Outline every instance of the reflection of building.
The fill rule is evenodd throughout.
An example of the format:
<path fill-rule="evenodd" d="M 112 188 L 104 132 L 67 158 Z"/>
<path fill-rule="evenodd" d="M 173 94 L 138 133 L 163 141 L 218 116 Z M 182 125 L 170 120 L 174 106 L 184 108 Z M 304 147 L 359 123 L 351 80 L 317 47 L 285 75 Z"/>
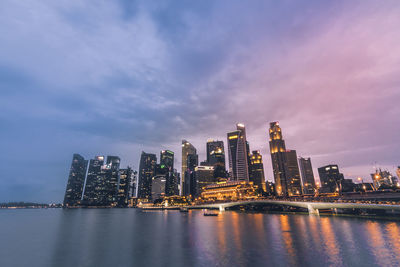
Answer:
<path fill-rule="evenodd" d="M 229 161 L 229 171 L 231 180 L 236 181 L 249 181 L 248 164 L 248 155 L 246 143 L 246 137 L 245 128 L 243 124 L 237 124 L 237 130 L 227 134 L 228 143 Z"/>
<path fill-rule="evenodd" d="M 185 180 L 190 178 L 186 176 L 186 172 L 188 167 L 188 155 L 197 155 L 196 150 L 196 149 L 192 144 L 185 140 L 182 140 L 182 169 L 181 176 L 182 174 L 181 190 L 181 194 L 184 195 L 188 195 L 190 194 L 189 190 L 190 186 L 188 182 Z M 197 166 L 198 164 L 198 160 L 196 165 Z"/>
<path fill-rule="evenodd" d="M 199 196 L 201 193 L 202 188 L 210 184 L 212 184 L 216 182 L 215 178 L 214 177 L 214 167 L 212 166 L 198 166 L 196 167 L 195 168 L 196 190 L 196 191 L 194 195 Z"/>
<path fill-rule="evenodd" d="M 274 177 L 275 185 L 275 189 L 278 196 L 288 196 L 287 181 L 287 174 L 286 151 L 285 142 L 282 136 L 282 132 L 278 122 L 271 122 L 269 132 L 269 141 L 271 157 Z"/>
<path fill-rule="evenodd" d="M 286 152 L 287 174 L 287 185 L 288 195 L 290 196 L 297 195 L 301 195 L 302 193 L 301 181 L 298 163 L 297 158 L 296 150 L 287 150 Z"/>
<path fill-rule="evenodd" d="M 253 151 L 251 155 L 250 156 L 250 180 L 260 189 L 266 190 L 265 185 L 264 167 L 263 165 L 262 156 L 259 151 Z"/>
<path fill-rule="evenodd" d="M 80 205 L 84 186 L 88 161 L 84 159 L 80 154 L 74 154 L 73 157 L 69 174 L 69 176 L 64 199 L 64 206 L 73 206 Z"/>
<path fill-rule="evenodd" d="M 139 167 L 139 172 L 138 193 L 138 198 L 145 199 L 149 199 L 151 196 L 151 187 L 152 179 L 155 175 L 156 167 L 156 163 L 157 159 L 155 154 L 151 154 L 143 152 L 142 151 Z"/>
<path fill-rule="evenodd" d="M 341 188 L 341 185 L 344 179 L 344 178 L 343 174 L 339 172 L 339 170 L 338 165 L 328 165 L 318 168 L 318 169 L 321 185 L 320 192 L 323 193 L 330 193 L 339 192 Z"/>
<path fill-rule="evenodd" d="M 208 185 L 204 187 L 200 197 L 204 200 L 235 200 L 253 198 L 257 197 L 256 190 L 257 192 L 257 186 L 253 186 L 253 182 L 239 181 L 232 181 L 230 182 L 226 182 Z"/>
<path fill-rule="evenodd" d="M 151 198 L 153 201 L 157 199 L 161 198 L 165 196 L 166 183 L 166 179 L 165 175 L 158 175 L 152 178 L 151 193 Z"/>
<path fill-rule="evenodd" d="M 226 178 L 225 156 L 224 147 L 223 141 L 219 141 L 209 140 L 208 139 L 206 147 L 207 153 L 207 163 L 206 165 L 210 166 L 214 166 L 214 176 L 216 179 L 221 178 Z"/>
<path fill-rule="evenodd" d="M 304 194 L 314 194 L 316 189 L 315 185 L 315 181 L 312 168 L 311 160 L 310 158 L 306 158 L 300 157 L 299 159 L 299 163 L 301 175 L 303 186 L 303 190 Z"/>
<path fill-rule="evenodd" d="M 375 189 L 377 190 L 382 189 L 387 189 L 397 187 L 397 185 L 398 181 L 396 177 L 392 175 L 389 171 L 382 171 L 380 168 L 379 171 L 377 169 L 375 173 L 371 174 L 371 175 Z"/>

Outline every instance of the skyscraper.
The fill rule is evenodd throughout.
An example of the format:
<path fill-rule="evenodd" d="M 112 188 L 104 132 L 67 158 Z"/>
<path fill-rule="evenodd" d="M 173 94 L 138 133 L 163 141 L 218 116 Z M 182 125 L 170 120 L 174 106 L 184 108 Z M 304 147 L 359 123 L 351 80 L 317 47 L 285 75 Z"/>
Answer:
<path fill-rule="evenodd" d="M 262 156 L 259 151 L 253 151 L 250 157 L 250 181 L 252 181 L 254 185 L 258 185 L 258 189 L 262 190 L 265 186 L 264 166 L 263 165 Z"/>
<path fill-rule="evenodd" d="M 107 156 L 107 161 L 105 170 L 106 176 L 105 180 L 106 186 L 106 195 L 107 201 L 106 199 L 107 204 L 117 203 L 118 184 L 119 182 L 119 176 L 120 158 L 116 156 Z"/>
<path fill-rule="evenodd" d="M 194 196 L 196 191 L 196 185 L 195 168 L 199 165 L 198 160 L 198 155 L 196 154 L 188 154 L 187 159 L 187 167 L 186 171 L 183 175 L 185 178 L 185 188 L 183 188 L 185 197 L 190 195 Z"/>
<path fill-rule="evenodd" d="M 95 158 L 90 160 L 89 165 L 86 182 L 83 199 L 84 205 L 101 205 L 106 202 L 105 197 L 106 186 L 105 168 L 103 167 L 104 163 L 104 156 L 96 156 Z"/>
<path fill-rule="evenodd" d="M 85 189 L 83 200 L 86 205 L 97 206 L 106 206 L 115 205 L 117 202 L 117 192 L 119 177 L 119 169 L 120 161 L 119 157 L 113 156 L 108 156 L 107 159 L 106 164 L 104 164 L 104 156 L 96 156 L 95 158 L 90 160 Z"/>
<path fill-rule="evenodd" d="M 282 136 L 282 132 L 278 122 L 271 122 L 269 132 L 269 141 L 271 157 L 274 177 L 275 183 L 275 189 L 278 196 L 288 196 L 287 183 L 287 175 L 288 171 L 287 167 L 286 152 L 285 142 Z"/>
<path fill-rule="evenodd" d="M 128 203 L 131 193 L 131 184 L 133 177 L 133 172 L 132 170 L 129 166 L 125 169 L 120 169 L 119 171 L 119 175 L 118 196 L 118 206 L 121 207 L 125 207 L 129 204 Z"/>
<path fill-rule="evenodd" d="M 302 194 L 302 190 L 301 181 L 298 163 L 296 150 L 288 150 L 286 151 L 287 171 L 288 169 L 287 176 L 287 186 L 288 194 L 289 196 L 300 195 Z"/>
<path fill-rule="evenodd" d="M 320 192 L 325 193 L 329 193 L 340 192 L 341 188 L 344 178 L 343 174 L 339 172 L 339 170 L 338 165 L 329 165 L 318 168 L 318 171 L 321 183 L 321 187 Z"/>
<path fill-rule="evenodd" d="M 314 194 L 316 189 L 312 166 L 310 158 L 306 158 L 300 157 L 299 159 L 299 163 L 301 175 L 303 186 L 303 190 L 304 194 Z"/>
<path fill-rule="evenodd" d="M 64 200 L 64 205 L 65 207 L 80 205 L 84 186 L 88 161 L 84 159 L 80 154 L 74 154 L 72 161 L 67 185 Z"/>
<path fill-rule="evenodd" d="M 210 166 L 214 166 L 214 177 L 217 179 L 222 178 L 226 178 L 225 154 L 224 149 L 224 145 L 223 141 L 219 141 L 209 140 L 208 139 L 206 147 L 207 155 L 207 165 Z"/>
<path fill-rule="evenodd" d="M 138 198 L 143 198 L 150 199 L 151 197 L 151 189 L 152 179 L 155 175 L 157 159 L 155 154 L 146 153 L 142 151 L 139 167 L 139 172 L 138 193 Z"/>
<path fill-rule="evenodd" d="M 167 171 L 165 174 L 166 179 L 165 190 L 165 195 L 168 196 L 172 196 L 178 194 L 179 194 L 178 187 L 178 178 L 176 174 L 174 172 L 174 152 L 173 152 L 169 150 L 162 150 L 160 154 L 160 164 L 162 168 L 164 165 Z"/>
<path fill-rule="evenodd" d="M 192 144 L 185 140 L 182 140 L 182 170 L 181 175 L 182 173 L 181 190 L 181 194 L 184 195 L 189 195 L 190 193 L 188 192 L 189 188 L 188 183 L 186 182 L 187 176 L 186 178 L 186 173 L 188 166 L 188 155 L 197 155 L 196 150 L 196 149 Z"/>
<path fill-rule="evenodd" d="M 166 176 L 164 175 L 157 175 L 152 178 L 151 193 L 151 200 L 154 201 L 165 196 L 166 186 Z"/>
<path fill-rule="evenodd" d="M 228 145 L 229 161 L 229 165 L 230 179 L 236 181 L 249 181 L 248 160 L 248 155 L 246 143 L 246 135 L 245 128 L 243 124 L 237 124 L 237 130 L 227 134 Z"/>

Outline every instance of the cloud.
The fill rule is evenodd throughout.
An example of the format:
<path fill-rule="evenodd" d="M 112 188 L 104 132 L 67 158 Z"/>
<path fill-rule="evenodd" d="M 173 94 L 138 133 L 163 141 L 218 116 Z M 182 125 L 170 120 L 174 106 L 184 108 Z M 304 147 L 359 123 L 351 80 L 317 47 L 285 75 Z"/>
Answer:
<path fill-rule="evenodd" d="M 388 168 L 398 165 L 396 156 L 400 146 L 398 119 L 400 94 L 398 72 L 400 60 L 399 5 L 396 1 L 338 1 L 334 2 L 254 1 L 245 5 L 240 1 L 165 1 L 161 3 L 122 1 L 93 1 L 74 3 L 67 1 L 3 1 L 0 5 L 0 33 L 3 37 L 0 52 L 0 100 L 1 146 L 7 152 L 0 156 L 0 187 L 8 188 L 0 201 L 13 200 L 60 201 L 63 196 L 72 153 L 80 153 L 88 159 L 99 153 L 120 155 L 123 163 L 137 167 L 141 150 L 158 154 L 161 149 L 175 150 L 176 168 L 180 169 L 180 140 L 187 139 L 198 148 L 201 160 L 205 158 L 205 143 L 208 138 L 226 140 L 226 132 L 233 130 L 237 121 L 245 123 L 252 150 L 258 149 L 263 153 L 267 178 L 272 179 L 267 136 L 268 122 L 280 120 L 288 148 L 297 150 L 299 155 L 312 156 L 314 168 L 336 162 L 349 177 L 368 176 L 375 162 Z M 12 189 L 24 185 L 29 194 Z"/>

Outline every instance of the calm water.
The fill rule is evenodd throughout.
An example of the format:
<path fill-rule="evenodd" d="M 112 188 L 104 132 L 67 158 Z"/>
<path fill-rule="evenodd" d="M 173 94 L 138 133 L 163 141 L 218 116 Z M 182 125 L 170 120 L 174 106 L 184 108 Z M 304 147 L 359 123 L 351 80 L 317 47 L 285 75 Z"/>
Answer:
<path fill-rule="evenodd" d="M 80 209 L 74 210 L 46 209 L 0 210 L 0 266 L 164 266 L 335 266 L 400 266 L 400 222 L 372 220 L 342 217 L 317 217 L 305 215 L 290 215 L 251 213 L 225 212 L 217 217 L 204 217 L 201 211 L 191 211 L 185 214 L 177 211 L 161 212 L 144 212 L 134 209 Z"/>

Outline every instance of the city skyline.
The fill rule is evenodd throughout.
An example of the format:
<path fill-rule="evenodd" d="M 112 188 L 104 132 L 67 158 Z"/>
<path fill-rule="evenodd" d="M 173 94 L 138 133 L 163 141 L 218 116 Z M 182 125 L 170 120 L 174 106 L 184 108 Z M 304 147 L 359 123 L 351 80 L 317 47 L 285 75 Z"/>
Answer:
<path fill-rule="evenodd" d="M 397 1 L 385 1 L 385 6 L 377 1 L 349 1 L 293 3 L 261 1 L 248 4 L 237 2 L 164 3 L 159 5 L 152 3 L 101 2 L 95 10 L 87 3 L 73 4 L 65 1 L 36 3 L 5 1 L 0 4 L 0 29 L 3 33 L 0 55 L 1 125 L 0 140 L 3 153 L 0 157 L 0 201 L 29 201 L 62 202 L 72 154 L 77 152 L 89 160 L 96 155 L 116 155 L 121 158 L 121 165 L 138 170 L 141 150 L 158 155 L 162 149 L 175 152 L 175 169 L 180 170 L 181 140 L 186 139 L 197 148 L 200 162 L 206 159 L 205 143 L 209 138 L 226 141 L 226 135 L 238 121 L 244 123 L 251 150 L 259 150 L 263 159 L 265 177 L 273 181 L 267 134 L 269 122 L 278 120 L 282 126 L 287 147 L 295 149 L 298 156 L 311 158 L 315 178 L 318 179 L 317 167 L 336 163 L 346 178 L 362 177 L 368 182 L 375 165 L 394 174 L 399 162 L 400 137 L 397 118 L 400 113 L 398 69 L 400 60 L 399 40 L 400 6 Z"/>

